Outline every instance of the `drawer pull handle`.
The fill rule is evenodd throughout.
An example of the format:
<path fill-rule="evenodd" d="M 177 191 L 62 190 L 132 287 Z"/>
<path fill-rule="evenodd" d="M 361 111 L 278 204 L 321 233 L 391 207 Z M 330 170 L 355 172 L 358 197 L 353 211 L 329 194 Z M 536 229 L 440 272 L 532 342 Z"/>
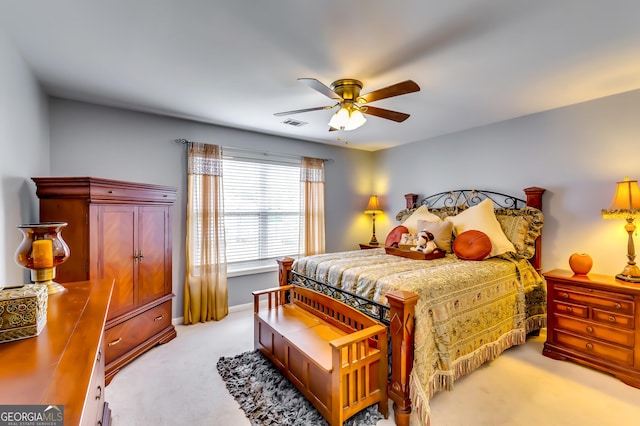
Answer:
<path fill-rule="evenodd" d="M 617 309 L 621 309 L 621 304 L 617 302 L 614 304 L 615 309 L 616 308 Z"/>
<path fill-rule="evenodd" d="M 616 322 L 616 318 L 613 316 L 609 316 L 608 321 L 614 323 L 612 322 Z"/>
<path fill-rule="evenodd" d="M 164 319 L 164 314 L 163 314 L 159 316 L 154 318 L 154 321 L 159 321 L 163 319 Z"/>
<path fill-rule="evenodd" d="M 108 193 L 111 194 L 114 192 L 111 190 L 109 190 Z"/>
<path fill-rule="evenodd" d="M 593 350 L 593 344 L 591 343 L 587 343 L 585 346 L 587 350 Z"/>
<path fill-rule="evenodd" d="M 587 326 L 586 331 L 589 333 L 593 333 L 594 331 L 594 330 L 591 326 Z"/>
<path fill-rule="evenodd" d="M 97 400 L 101 399 L 102 395 L 102 387 L 99 385 L 97 388 L 98 392 L 95 398 Z"/>
<path fill-rule="evenodd" d="M 108 344 L 108 347 L 111 347 L 116 345 L 121 342 L 122 338 L 121 337 L 117 339 L 118 340 L 113 341 Z"/>
<path fill-rule="evenodd" d="M 572 307 L 566 307 L 566 312 L 570 313 L 574 312 L 573 311 Z"/>
<path fill-rule="evenodd" d="M 566 299 L 570 296 L 566 293 L 567 292 L 561 294 L 562 299 L 563 298 Z"/>
<path fill-rule="evenodd" d="M 97 358 L 97 362 L 100 362 L 102 358 L 102 352 L 101 349 L 98 353 Z"/>

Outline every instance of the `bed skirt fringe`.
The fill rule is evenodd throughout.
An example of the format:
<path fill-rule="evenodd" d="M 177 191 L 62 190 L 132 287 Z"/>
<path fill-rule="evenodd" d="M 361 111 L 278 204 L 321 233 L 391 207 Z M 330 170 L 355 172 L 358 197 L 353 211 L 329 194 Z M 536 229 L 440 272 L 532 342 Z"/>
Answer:
<path fill-rule="evenodd" d="M 452 369 L 445 371 L 438 371 L 430 378 L 428 392 L 424 390 L 420 384 L 420 380 L 413 369 L 410 378 L 410 397 L 412 401 L 412 408 L 418 416 L 420 424 L 427 425 L 430 414 L 430 407 L 429 402 L 435 393 L 444 390 L 448 391 L 453 390 L 455 380 L 470 373 L 486 363 L 496 358 L 507 349 L 524 343 L 529 332 L 546 327 L 546 315 L 541 315 L 536 317 L 528 318 L 524 329 L 514 330 L 504 335 L 496 341 L 485 345 L 471 353 L 454 361 Z"/>
<path fill-rule="evenodd" d="M 527 334 L 533 331 L 542 329 L 547 326 L 547 319 L 546 314 L 542 314 L 544 315 L 539 315 L 527 318 L 526 323 L 526 332 Z"/>

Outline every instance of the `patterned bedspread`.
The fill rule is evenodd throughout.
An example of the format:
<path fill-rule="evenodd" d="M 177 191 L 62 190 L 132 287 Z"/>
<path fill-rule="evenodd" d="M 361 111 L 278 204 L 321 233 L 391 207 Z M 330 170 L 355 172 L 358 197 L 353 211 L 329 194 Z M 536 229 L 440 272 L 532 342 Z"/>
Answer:
<path fill-rule="evenodd" d="M 479 262 L 459 260 L 455 255 L 449 254 L 443 258 L 432 260 L 413 260 L 386 254 L 384 249 L 371 249 L 311 256 L 297 260 L 292 267 L 294 271 L 314 279 L 385 304 L 385 292 L 403 289 L 420 295 L 416 310 L 414 365 L 411 377 L 411 396 L 414 409 L 425 423 L 429 415 L 429 399 L 439 390 L 451 390 L 456 379 L 474 370 L 484 363 L 493 359 L 509 347 L 524 343 L 527 333 L 546 326 L 546 292 L 543 280 L 528 261 L 507 257 L 487 259 Z"/>

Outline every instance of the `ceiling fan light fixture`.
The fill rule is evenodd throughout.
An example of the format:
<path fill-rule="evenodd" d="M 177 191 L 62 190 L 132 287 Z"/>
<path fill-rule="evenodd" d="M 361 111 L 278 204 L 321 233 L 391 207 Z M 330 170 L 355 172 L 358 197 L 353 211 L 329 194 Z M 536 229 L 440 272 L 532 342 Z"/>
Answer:
<path fill-rule="evenodd" d="M 345 125 L 344 130 L 347 131 L 353 130 L 358 128 L 365 124 L 367 120 L 361 112 L 361 111 L 357 109 L 353 109 L 350 114 L 348 123 Z"/>
<path fill-rule="evenodd" d="M 329 123 L 329 126 L 338 129 L 343 129 L 347 124 L 349 120 L 349 111 L 342 105 L 339 110 L 334 114 L 332 116 Z"/>
<path fill-rule="evenodd" d="M 340 109 L 331 117 L 329 124 L 331 128 L 349 131 L 360 127 L 367 121 L 361 111 L 349 105 L 342 105 Z"/>

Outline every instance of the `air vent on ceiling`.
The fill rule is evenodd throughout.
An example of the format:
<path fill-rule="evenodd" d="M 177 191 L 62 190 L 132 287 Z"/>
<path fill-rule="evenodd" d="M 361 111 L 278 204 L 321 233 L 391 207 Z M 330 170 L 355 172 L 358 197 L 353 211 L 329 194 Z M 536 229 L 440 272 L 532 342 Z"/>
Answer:
<path fill-rule="evenodd" d="M 305 125 L 309 123 L 305 122 L 304 122 L 287 118 L 286 120 L 282 121 L 283 124 L 292 125 L 290 126 L 300 127 Z"/>

